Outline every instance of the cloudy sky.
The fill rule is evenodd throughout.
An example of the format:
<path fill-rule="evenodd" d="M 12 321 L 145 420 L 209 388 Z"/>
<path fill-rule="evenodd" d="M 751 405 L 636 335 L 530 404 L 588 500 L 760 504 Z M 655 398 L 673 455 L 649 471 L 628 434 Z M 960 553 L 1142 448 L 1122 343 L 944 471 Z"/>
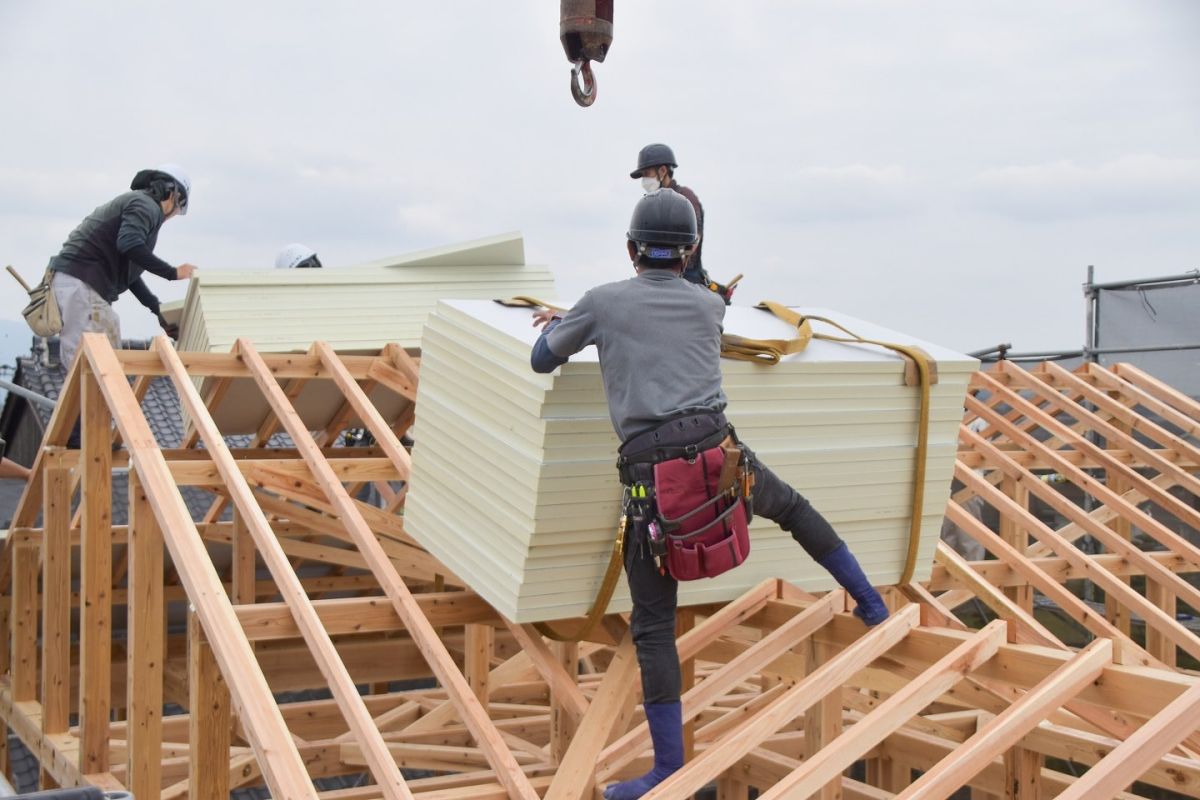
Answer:
<path fill-rule="evenodd" d="M 83 215 L 124 189 L 137 169 L 168 160 L 184 164 L 194 179 L 191 213 L 164 226 L 157 253 L 173 263 L 192 261 L 204 270 L 268 268 L 284 243 L 304 240 L 332 267 L 511 230 L 523 231 L 529 261 L 551 265 L 565 297 L 628 273 L 622 237 L 639 189 L 627 176 L 640 146 L 656 139 L 673 145 L 681 164 L 677 177 L 698 192 L 708 212 L 704 262 L 717 279 L 747 273 L 736 301 L 767 299 L 829 307 L 966 351 L 1011 341 L 1019 350 L 1079 347 L 1083 336 L 1082 284 L 1089 263 L 1102 281 L 1173 274 L 1200 267 L 1200 7 L 1192 0 L 814 2 L 683 0 L 617 0 L 615 44 L 598 75 L 600 98 L 590 110 L 576 107 L 567 93 L 569 69 L 557 39 L 558 7 L 549 0 L 479 1 L 108 3 L 0 1 L 0 259 L 34 277 Z M 118 304 L 127 336 L 154 332 L 150 316 L 128 297 Z M 23 298 L 10 281 L 0 293 L 0 320 L 17 318 Z M 150 279 L 163 299 L 181 296 L 182 285 Z"/>

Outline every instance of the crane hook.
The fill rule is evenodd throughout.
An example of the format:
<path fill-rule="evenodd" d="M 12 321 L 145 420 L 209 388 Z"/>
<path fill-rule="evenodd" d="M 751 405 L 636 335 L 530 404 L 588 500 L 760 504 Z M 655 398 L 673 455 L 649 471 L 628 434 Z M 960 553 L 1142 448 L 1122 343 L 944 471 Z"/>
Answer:
<path fill-rule="evenodd" d="M 580 59 L 573 62 L 571 77 L 571 93 L 576 103 L 582 107 L 587 107 L 593 104 L 596 98 L 596 83 L 589 59 Z"/>

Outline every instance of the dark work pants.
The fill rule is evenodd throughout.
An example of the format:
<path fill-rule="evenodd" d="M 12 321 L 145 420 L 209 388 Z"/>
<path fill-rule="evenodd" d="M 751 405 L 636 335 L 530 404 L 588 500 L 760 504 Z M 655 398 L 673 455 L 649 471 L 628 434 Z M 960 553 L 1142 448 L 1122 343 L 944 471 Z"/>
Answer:
<path fill-rule="evenodd" d="M 680 699 L 681 675 L 675 635 L 677 595 L 677 582 L 668 575 L 661 575 L 645 541 L 645 531 L 631 525 L 626 537 L 624 563 L 633 602 L 631 626 L 642 677 L 644 703 L 672 703 Z M 747 447 L 746 452 L 753 464 L 755 483 L 753 498 L 754 513 L 771 520 L 790 533 L 815 561 L 836 549 L 842 542 L 830 524 L 795 490 L 758 461 Z"/>

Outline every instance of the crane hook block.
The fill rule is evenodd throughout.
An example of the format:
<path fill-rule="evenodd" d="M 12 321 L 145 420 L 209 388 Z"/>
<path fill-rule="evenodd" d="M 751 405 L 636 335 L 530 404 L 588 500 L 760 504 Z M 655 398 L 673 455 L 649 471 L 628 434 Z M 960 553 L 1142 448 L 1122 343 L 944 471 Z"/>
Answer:
<path fill-rule="evenodd" d="M 572 63 L 571 90 L 575 101 L 582 106 L 589 106 L 595 101 L 596 85 L 590 62 L 603 62 L 613 39 L 613 10 L 614 0 L 561 0 L 560 11 L 560 39 L 568 60 Z"/>
<path fill-rule="evenodd" d="M 571 93 L 576 103 L 583 107 L 592 106 L 596 97 L 596 84 L 594 75 L 592 71 L 590 61 L 581 60 L 574 63 L 571 75 Z"/>

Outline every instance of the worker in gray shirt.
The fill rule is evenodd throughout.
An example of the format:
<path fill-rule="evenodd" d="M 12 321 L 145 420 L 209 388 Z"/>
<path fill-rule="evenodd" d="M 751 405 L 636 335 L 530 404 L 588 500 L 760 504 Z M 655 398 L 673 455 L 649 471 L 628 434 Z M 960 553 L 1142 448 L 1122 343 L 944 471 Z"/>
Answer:
<path fill-rule="evenodd" d="M 678 457 L 680 451 L 694 453 L 735 434 L 724 416 L 726 399 L 721 386 L 720 354 L 725 304 L 719 296 L 680 277 L 697 240 L 696 216 L 690 201 L 670 189 L 660 189 L 643 197 L 635 208 L 627 237 L 627 250 L 637 274 L 634 278 L 595 287 L 561 318 L 547 311 L 535 314 L 535 324 L 546 325 L 531 353 L 531 366 L 536 372 L 549 373 L 591 344 L 597 347 L 610 416 L 620 440 L 621 481 L 629 487 L 631 471 Z M 654 747 L 654 765 L 646 775 L 606 787 L 607 800 L 635 800 L 658 784 L 683 765 L 681 674 L 675 638 L 677 581 L 657 564 L 646 539 L 649 526 L 633 524 L 625 531 L 624 564 L 633 603 L 631 626 L 641 672 L 645 711 Z M 832 526 L 808 501 L 765 466 L 743 444 L 743 454 L 752 462 L 754 512 L 781 525 L 856 601 L 855 614 L 869 627 L 888 617 L 888 609 Z"/>
<path fill-rule="evenodd" d="M 165 164 L 155 169 L 138 171 L 131 184 L 131 190 L 98 207 L 73 230 L 59 253 L 49 261 L 53 276 L 51 286 L 62 316 L 63 326 L 60 336 L 60 362 L 68 369 L 74 360 L 82 334 L 86 332 L 103 332 L 115 348 L 120 345 L 120 324 L 112 305 L 124 291 L 130 290 L 144 306 L 155 314 L 164 330 L 174 338 L 179 332 L 163 318 L 158 299 L 141 277 L 145 271 L 167 280 L 185 280 L 193 277 L 195 266 L 187 263 L 174 267 L 153 254 L 159 230 L 167 219 L 187 213 L 191 182 L 179 165 Z"/>

